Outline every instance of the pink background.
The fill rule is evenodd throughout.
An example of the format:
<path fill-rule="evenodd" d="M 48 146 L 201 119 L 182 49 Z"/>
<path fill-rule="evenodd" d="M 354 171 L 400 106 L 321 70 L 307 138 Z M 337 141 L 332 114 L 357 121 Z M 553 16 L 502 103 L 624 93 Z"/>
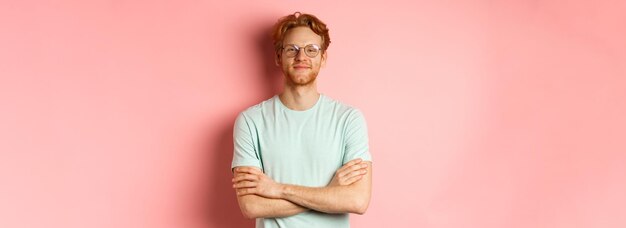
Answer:
<path fill-rule="evenodd" d="M 297 10 L 316 14 L 330 26 L 331 36 L 328 65 L 319 76 L 320 92 L 362 109 L 368 121 L 374 166 L 374 188 L 370 208 L 364 216 L 352 216 L 353 227 L 626 227 L 626 1 L 606 1 L 310 1 L 27 1 L 1 0 L 0 13 L 0 227 L 106 228 L 113 227 L 252 227 L 252 221 L 241 217 L 230 183 L 230 163 L 232 155 L 232 124 L 238 112 L 277 93 L 280 75 L 273 63 L 268 31 L 277 18 Z"/>

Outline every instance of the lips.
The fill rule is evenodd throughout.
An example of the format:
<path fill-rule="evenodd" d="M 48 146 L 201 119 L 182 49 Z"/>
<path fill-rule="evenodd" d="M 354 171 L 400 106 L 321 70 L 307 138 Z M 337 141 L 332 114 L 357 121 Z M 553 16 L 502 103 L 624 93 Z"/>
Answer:
<path fill-rule="evenodd" d="M 306 65 L 296 65 L 292 67 L 296 70 L 300 70 L 309 69 L 310 67 Z"/>

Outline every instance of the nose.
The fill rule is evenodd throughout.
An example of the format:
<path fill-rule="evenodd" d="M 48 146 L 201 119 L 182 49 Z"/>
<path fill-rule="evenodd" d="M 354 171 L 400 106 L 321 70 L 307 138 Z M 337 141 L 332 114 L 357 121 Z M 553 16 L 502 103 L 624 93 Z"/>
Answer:
<path fill-rule="evenodd" d="M 301 48 L 296 54 L 296 56 L 294 58 L 297 60 L 305 60 L 307 57 L 305 53 L 304 52 L 304 48 Z"/>

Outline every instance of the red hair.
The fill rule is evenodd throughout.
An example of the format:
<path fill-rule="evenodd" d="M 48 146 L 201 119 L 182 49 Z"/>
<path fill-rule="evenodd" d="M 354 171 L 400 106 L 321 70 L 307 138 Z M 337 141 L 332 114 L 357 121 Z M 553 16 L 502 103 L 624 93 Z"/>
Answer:
<path fill-rule="evenodd" d="M 326 24 L 313 15 L 309 14 L 302 14 L 299 12 L 294 13 L 283 17 L 279 19 L 277 23 L 274 25 L 274 29 L 272 34 L 273 42 L 276 53 L 279 53 L 283 46 L 284 37 L 288 30 L 295 27 L 299 27 L 303 26 L 308 27 L 314 32 L 322 37 L 321 50 L 326 51 L 330 43 L 329 30 L 326 25 Z"/>

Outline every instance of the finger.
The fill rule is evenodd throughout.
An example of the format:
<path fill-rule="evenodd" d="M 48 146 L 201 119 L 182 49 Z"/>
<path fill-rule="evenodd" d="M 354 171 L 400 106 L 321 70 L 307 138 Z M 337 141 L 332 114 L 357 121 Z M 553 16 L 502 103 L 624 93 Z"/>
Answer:
<path fill-rule="evenodd" d="M 349 185 L 353 183 L 358 181 L 358 180 L 362 179 L 364 175 L 356 175 L 358 176 L 354 176 L 350 178 L 349 178 L 345 181 L 345 185 Z"/>
<path fill-rule="evenodd" d="M 339 172 L 341 172 L 352 166 L 361 162 L 363 160 L 359 158 L 356 159 L 352 160 L 342 166 L 338 171 Z"/>
<path fill-rule="evenodd" d="M 255 181 L 255 182 L 259 180 L 258 176 L 254 175 L 247 174 L 249 175 L 243 175 L 233 178 L 232 182 L 235 183 L 237 183 L 243 181 Z"/>
<path fill-rule="evenodd" d="M 243 167 L 236 167 L 234 170 L 234 175 L 236 175 L 244 173 L 248 172 L 245 170 L 249 168 Z"/>
<path fill-rule="evenodd" d="M 364 169 L 355 170 L 351 172 L 350 172 L 344 176 L 343 175 L 343 179 L 347 179 L 358 175 L 363 175 L 367 173 L 367 169 L 363 168 Z"/>
<path fill-rule="evenodd" d="M 255 188 L 240 188 L 242 189 L 237 189 L 237 191 L 236 191 L 238 196 L 248 195 L 253 194 L 255 194 L 256 190 Z"/>
<path fill-rule="evenodd" d="M 241 174 L 232 179 L 232 182 L 237 183 L 237 182 L 246 181 L 255 181 L 259 179 L 257 175 L 247 174 Z"/>
<path fill-rule="evenodd" d="M 360 161 L 360 159 L 356 159 L 352 160 L 345 164 L 337 170 L 338 173 L 343 171 L 355 164 L 358 164 Z"/>
<path fill-rule="evenodd" d="M 259 170 L 260 169 L 254 168 L 248 168 L 248 172 L 254 174 L 262 174 L 264 173 Z"/>
<path fill-rule="evenodd" d="M 257 186 L 257 182 L 245 181 L 240 181 L 242 182 L 238 182 L 234 184 L 233 183 L 233 188 L 237 189 L 244 188 L 256 187 Z"/>
<path fill-rule="evenodd" d="M 257 174 L 261 173 L 259 169 L 250 167 L 239 167 L 235 169 L 235 174 L 244 173 Z"/>
<path fill-rule="evenodd" d="M 351 173 L 359 170 L 362 169 L 357 166 L 351 166 L 350 168 L 345 170 L 340 173 L 337 174 L 338 177 L 342 178 L 350 174 Z"/>
<path fill-rule="evenodd" d="M 362 169 L 366 169 L 367 167 L 367 163 L 362 163 L 360 164 L 354 165 L 349 168 L 348 169 L 343 171 L 343 172 L 338 175 L 341 177 L 342 177 L 352 172 L 358 171 Z"/>
<path fill-rule="evenodd" d="M 234 175 L 236 176 L 232 178 L 231 181 L 234 183 L 244 180 L 246 175 L 249 175 L 247 174 L 236 174 L 238 175 Z"/>
<path fill-rule="evenodd" d="M 254 174 L 246 173 L 240 173 L 236 175 L 235 176 L 234 178 L 242 177 L 241 178 L 248 176 L 248 177 L 252 176 L 256 176 Z"/>

